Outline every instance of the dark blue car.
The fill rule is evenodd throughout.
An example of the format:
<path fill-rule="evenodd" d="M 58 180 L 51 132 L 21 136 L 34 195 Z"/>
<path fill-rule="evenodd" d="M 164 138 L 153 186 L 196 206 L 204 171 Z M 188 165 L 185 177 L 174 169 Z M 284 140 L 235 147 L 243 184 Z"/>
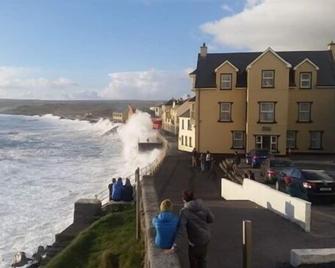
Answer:
<path fill-rule="evenodd" d="M 250 165 L 251 165 L 252 168 L 257 167 L 259 167 L 263 161 L 269 157 L 269 151 L 266 149 L 254 149 L 247 153 L 246 156 L 246 163 Z"/>

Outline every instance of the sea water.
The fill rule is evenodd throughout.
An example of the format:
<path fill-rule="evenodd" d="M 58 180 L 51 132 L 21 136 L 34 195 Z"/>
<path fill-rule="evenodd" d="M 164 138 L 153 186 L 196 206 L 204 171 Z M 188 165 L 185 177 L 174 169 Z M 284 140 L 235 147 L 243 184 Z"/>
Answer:
<path fill-rule="evenodd" d="M 133 173 L 136 167 L 144 167 L 153 161 L 159 154 L 158 150 L 143 154 L 137 152 L 137 141 L 156 136 L 152 127 L 150 118 L 148 114 L 137 112 L 125 125 L 121 125 L 114 134 L 104 135 L 107 131 L 116 126 L 108 120 L 101 119 L 98 123 L 63 119 L 51 115 L 37 116 L 0 115 L 0 267 L 9 267 L 14 254 L 19 251 L 24 251 L 28 255 L 33 253 L 39 245 L 45 246 L 54 242 L 54 236 L 72 223 L 74 202 L 81 198 L 94 198 L 94 195 L 106 189 L 112 177 L 126 176 Z"/>

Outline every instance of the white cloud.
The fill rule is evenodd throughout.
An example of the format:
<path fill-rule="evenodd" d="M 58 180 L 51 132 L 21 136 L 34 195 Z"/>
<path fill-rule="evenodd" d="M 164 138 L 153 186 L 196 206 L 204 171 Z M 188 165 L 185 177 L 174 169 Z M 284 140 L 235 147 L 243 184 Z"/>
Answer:
<path fill-rule="evenodd" d="M 69 91 L 77 90 L 78 84 L 71 80 L 63 77 L 61 77 L 54 79 L 50 79 L 42 77 L 33 77 L 35 72 L 27 68 L 4 66 L 0 66 L 0 98 L 23 98 L 46 99 L 61 99 L 68 94 Z"/>
<path fill-rule="evenodd" d="M 132 72 L 118 72 L 109 74 L 110 80 L 109 85 L 98 95 L 103 98 L 114 99 L 166 99 L 174 96 L 178 97 L 190 92 L 191 86 L 190 79 L 188 75 L 189 68 L 178 72 L 166 71 L 162 71 L 151 69 L 151 70 Z"/>
<path fill-rule="evenodd" d="M 321 1 L 309 0 L 247 0 L 244 8 L 241 12 L 221 19 L 217 21 L 208 22 L 200 27 L 202 31 L 212 36 L 215 44 L 241 49 L 262 50 L 269 46 L 277 50 L 316 49 L 326 49 L 327 44 L 333 39 L 335 39 L 335 15 L 334 17 L 335 4 L 335 0 L 325 0 Z"/>

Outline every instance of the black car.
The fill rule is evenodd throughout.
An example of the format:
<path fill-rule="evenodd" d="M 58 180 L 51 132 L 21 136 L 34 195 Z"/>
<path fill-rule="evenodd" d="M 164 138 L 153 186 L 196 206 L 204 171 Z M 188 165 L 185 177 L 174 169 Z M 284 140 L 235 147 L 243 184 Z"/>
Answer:
<path fill-rule="evenodd" d="M 277 184 L 277 189 L 289 193 L 290 195 L 308 200 L 316 200 L 316 198 L 325 197 L 335 198 L 335 182 L 334 178 L 327 174 L 323 171 L 301 170 L 297 168 L 289 168 L 281 171 L 278 177 Z"/>

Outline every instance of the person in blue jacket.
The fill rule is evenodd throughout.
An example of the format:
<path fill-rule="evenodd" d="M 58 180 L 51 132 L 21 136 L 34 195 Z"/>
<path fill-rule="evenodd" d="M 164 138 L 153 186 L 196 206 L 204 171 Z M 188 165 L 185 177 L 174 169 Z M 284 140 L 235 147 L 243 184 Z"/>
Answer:
<path fill-rule="evenodd" d="M 173 245 L 178 226 L 179 222 L 179 218 L 176 214 L 172 212 L 172 202 L 168 199 L 166 199 L 161 202 L 160 207 L 160 213 L 153 218 L 152 222 L 154 227 L 156 231 L 155 242 L 156 246 L 162 249 L 170 249 Z"/>
<path fill-rule="evenodd" d="M 121 201 L 122 195 L 122 190 L 123 186 L 122 182 L 122 178 L 118 178 L 117 182 L 113 184 L 112 191 L 112 200 L 117 201 Z"/>

